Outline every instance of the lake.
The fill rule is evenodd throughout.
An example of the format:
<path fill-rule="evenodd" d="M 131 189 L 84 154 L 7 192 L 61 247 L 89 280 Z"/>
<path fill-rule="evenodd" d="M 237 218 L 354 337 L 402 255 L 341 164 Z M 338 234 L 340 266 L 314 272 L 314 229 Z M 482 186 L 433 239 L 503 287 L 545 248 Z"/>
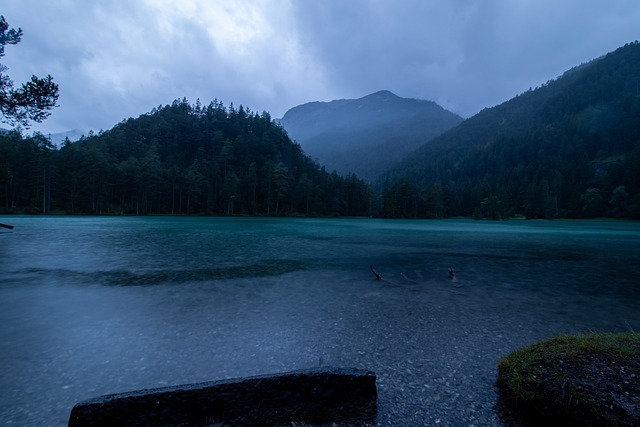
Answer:
<path fill-rule="evenodd" d="M 516 348 L 561 333 L 640 330 L 640 222 L 524 221 L 493 222 L 465 220 L 289 219 L 183 217 L 50 217 L 4 216 L 0 221 L 16 227 L 0 232 L 0 418 L 5 425 L 65 426 L 74 403 L 98 395 L 162 386 L 282 372 L 320 366 L 339 366 L 369 369 L 377 373 L 379 425 L 503 425 L 494 408 L 498 397 L 494 386 L 499 358 Z M 370 265 L 384 277 L 376 281 Z M 447 274 L 449 266 L 456 271 L 453 281 Z"/>

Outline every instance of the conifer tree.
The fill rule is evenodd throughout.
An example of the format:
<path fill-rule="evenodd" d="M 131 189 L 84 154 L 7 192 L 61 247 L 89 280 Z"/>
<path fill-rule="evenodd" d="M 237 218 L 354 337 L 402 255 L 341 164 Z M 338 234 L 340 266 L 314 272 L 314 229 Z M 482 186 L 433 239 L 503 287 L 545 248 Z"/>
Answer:
<path fill-rule="evenodd" d="M 25 127 L 29 127 L 30 122 L 41 122 L 50 115 L 50 110 L 55 107 L 58 97 L 58 86 L 50 75 L 43 78 L 32 76 L 28 82 L 24 83 L 18 88 L 14 88 L 14 83 L 6 73 L 8 68 L 0 63 L 0 112 L 2 116 L 1 121 L 12 125 L 21 125 Z M 10 28 L 4 17 L 0 15 L 0 58 L 4 56 L 4 49 L 6 45 L 14 45 L 20 42 L 23 30 Z"/>

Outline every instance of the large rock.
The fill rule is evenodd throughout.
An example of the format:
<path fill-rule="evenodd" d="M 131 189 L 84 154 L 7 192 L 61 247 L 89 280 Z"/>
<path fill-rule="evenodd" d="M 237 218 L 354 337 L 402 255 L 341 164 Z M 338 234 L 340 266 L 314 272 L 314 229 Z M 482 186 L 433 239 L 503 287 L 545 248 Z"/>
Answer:
<path fill-rule="evenodd" d="M 347 368 L 325 368 L 278 374 L 143 390 L 102 396 L 78 403 L 72 409 L 69 422 L 69 427 L 86 426 L 204 426 L 216 424 L 239 426 L 269 426 L 296 423 L 323 424 L 338 422 L 363 421 L 375 419 L 377 407 L 376 377 L 373 372 Z"/>

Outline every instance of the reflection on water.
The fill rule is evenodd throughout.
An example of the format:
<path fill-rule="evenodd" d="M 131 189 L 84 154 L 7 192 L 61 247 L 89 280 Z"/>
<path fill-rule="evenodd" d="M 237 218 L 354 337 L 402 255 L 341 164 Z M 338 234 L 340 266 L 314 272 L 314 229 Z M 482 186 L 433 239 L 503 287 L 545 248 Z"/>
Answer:
<path fill-rule="evenodd" d="M 635 275 L 640 265 L 640 224 L 615 222 L 518 222 L 335 220 L 300 219 L 13 217 L 5 219 L 17 228 L 0 236 L 0 419 L 15 425 L 65 425 L 73 403 L 93 396 L 127 390 L 293 370 L 321 365 L 350 366 L 374 370 L 378 375 L 380 425 L 432 425 L 501 425 L 493 408 L 496 398 L 493 386 L 497 360 L 511 349 L 554 334 L 593 330 L 639 330 L 640 285 Z M 372 264 L 385 279 L 377 282 L 368 268 Z M 448 280 L 447 268 L 455 268 L 457 281 Z"/>
<path fill-rule="evenodd" d="M 201 281 L 279 275 L 304 268 L 304 263 L 290 260 L 266 260 L 262 263 L 257 264 L 230 266 L 225 267 L 182 270 L 155 270 L 143 271 L 117 270 L 95 271 L 91 272 L 57 269 L 42 269 L 34 268 L 14 271 L 14 281 L 19 285 L 31 280 L 39 283 L 44 276 L 49 280 L 69 282 L 91 283 L 105 285 L 125 286 L 154 285 L 166 283 L 183 283 L 193 281 Z"/>

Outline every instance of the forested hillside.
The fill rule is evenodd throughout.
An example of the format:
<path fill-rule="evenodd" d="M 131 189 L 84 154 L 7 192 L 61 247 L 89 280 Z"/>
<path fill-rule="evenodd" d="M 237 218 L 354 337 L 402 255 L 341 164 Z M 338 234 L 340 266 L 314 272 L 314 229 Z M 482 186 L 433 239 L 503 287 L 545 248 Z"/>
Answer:
<path fill-rule="evenodd" d="M 569 71 L 496 107 L 488 108 L 421 146 L 397 167 L 377 180 L 375 195 L 361 179 L 352 174 L 344 177 L 328 172 L 312 160 L 267 113 L 258 114 L 214 101 L 206 106 L 189 104 L 184 98 L 133 119 L 123 121 L 110 130 L 86 136 L 77 142 L 65 141 L 59 150 L 40 134 L 26 137 L 15 131 L 0 133 L 0 212 L 119 214 L 335 215 L 377 215 L 407 218 L 438 218 L 460 216 L 497 219 L 518 216 L 530 218 L 587 218 L 601 216 L 640 218 L 640 44 L 635 42 Z M 310 140 L 327 137 L 325 147 L 371 167 L 375 160 L 390 164 L 393 150 L 413 141 L 410 130 L 432 123 L 401 98 L 385 91 L 361 99 L 309 104 L 303 109 L 291 109 L 290 114 L 302 113 L 292 130 Z M 405 136 L 381 141 L 380 154 L 364 141 L 402 128 Z M 350 140 L 362 142 L 357 151 L 344 151 Z M 367 132 L 361 130 L 378 123 Z M 345 116 L 345 108 L 354 110 Z"/>
<path fill-rule="evenodd" d="M 303 153 L 299 145 L 292 142 L 282 127 L 272 121 L 268 113 L 257 114 L 243 108 L 226 107 L 215 101 L 204 107 L 198 102 L 192 106 L 184 98 L 137 118 L 123 121 L 108 131 L 90 135 L 77 142 L 66 141 L 59 151 L 40 133 L 27 138 L 15 131 L 0 135 L 0 211 L 37 213 L 62 212 L 77 214 L 207 214 L 252 215 L 369 215 L 369 188 L 355 176 L 342 177 L 325 171 Z"/>
<path fill-rule="evenodd" d="M 498 106 L 484 110 L 455 128 L 426 144 L 406 158 L 402 164 L 379 180 L 378 185 L 382 192 L 383 215 L 391 217 L 433 217 L 468 216 L 495 218 L 523 215 L 530 218 L 583 217 L 606 216 L 640 218 L 640 44 L 635 42 L 595 60 L 577 67 L 533 90 L 528 91 Z"/>
<path fill-rule="evenodd" d="M 346 99 L 327 102 L 312 102 L 295 107 L 287 111 L 281 122 L 291 137 L 302 146 L 305 152 L 330 170 L 335 170 L 343 174 L 354 173 L 367 180 L 372 180 L 389 169 L 411 152 L 429 140 L 460 123 L 462 118 L 431 101 L 403 98 L 388 91 L 380 91 L 358 99 Z"/>

